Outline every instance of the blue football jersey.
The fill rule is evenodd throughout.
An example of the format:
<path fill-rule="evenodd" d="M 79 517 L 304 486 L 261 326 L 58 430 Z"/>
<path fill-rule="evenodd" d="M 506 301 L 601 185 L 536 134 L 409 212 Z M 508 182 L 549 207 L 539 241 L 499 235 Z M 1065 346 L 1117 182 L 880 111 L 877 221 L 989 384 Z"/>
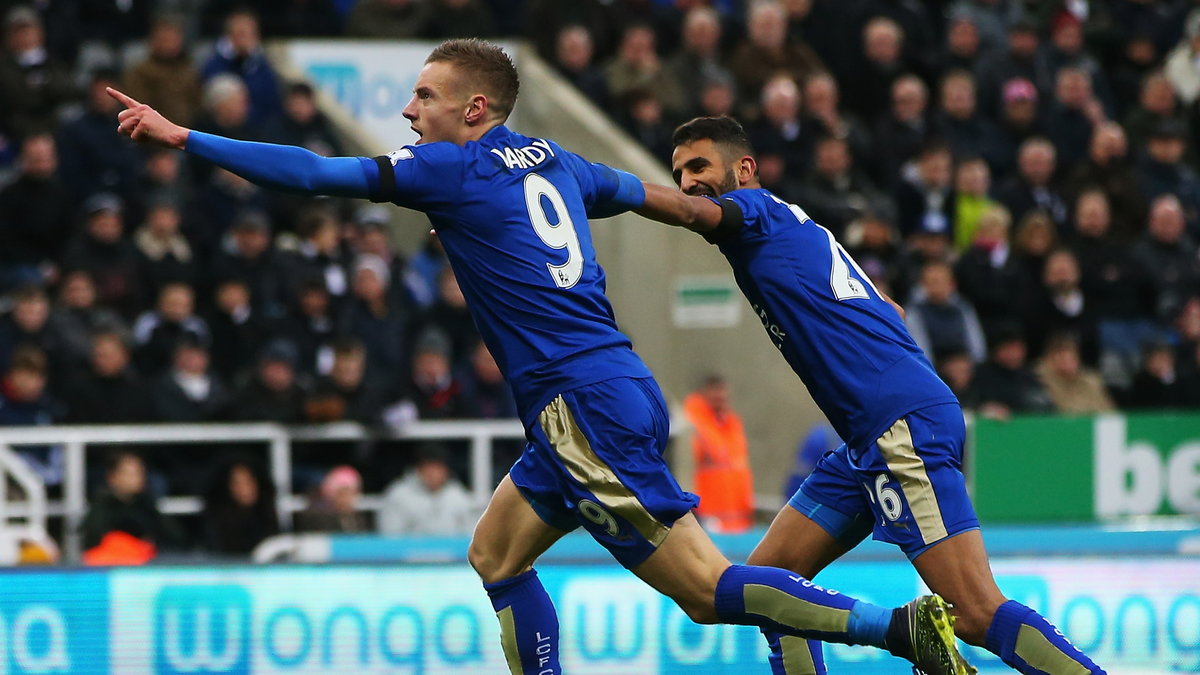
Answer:
<path fill-rule="evenodd" d="M 866 448 L 903 415 L 928 405 L 957 401 L 907 331 L 903 321 L 829 231 L 813 222 L 799 207 L 785 203 L 764 189 L 742 189 L 722 195 L 742 209 L 744 226 L 716 242 L 730 264 L 738 284 L 774 342 L 842 439 L 853 448 Z"/>
<path fill-rule="evenodd" d="M 587 218 L 589 213 L 600 214 L 617 190 L 616 173 L 604 165 L 590 163 L 550 141 L 527 137 L 498 125 L 477 141 L 460 146 L 445 142 L 407 146 L 380 159 L 376 199 L 426 212 L 442 244 L 482 337 L 509 382 L 525 425 L 529 425 L 554 396 L 576 387 L 618 377 L 649 377 L 649 370 L 631 348 L 630 340 L 618 330 L 605 290 L 605 274 L 596 260 Z"/>

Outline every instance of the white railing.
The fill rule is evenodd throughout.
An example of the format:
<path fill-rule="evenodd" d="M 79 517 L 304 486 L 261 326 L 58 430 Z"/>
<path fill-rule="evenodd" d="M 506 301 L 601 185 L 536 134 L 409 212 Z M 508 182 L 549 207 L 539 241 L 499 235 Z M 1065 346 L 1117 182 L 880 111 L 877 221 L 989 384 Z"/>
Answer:
<path fill-rule="evenodd" d="M 524 439 L 524 430 L 518 421 L 417 421 L 397 430 L 369 429 L 351 422 L 293 427 L 267 423 L 209 424 L 186 425 L 164 424 L 90 426 L 11 427 L 0 429 L 0 467 L 25 490 L 26 502 L 9 502 L 0 487 L 0 524 L 21 516 L 32 525 L 44 527 L 47 516 L 64 517 L 63 549 L 67 561 L 78 561 L 82 543 L 80 527 L 87 509 L 87 464 L 89 447 L 109 445 L 163 445 L 200 442 L 223 443 L 250 442 L 266 443 L 271 477 L 276 487 L 277 505 L 282 525 L 290 525 L 292 513 L 307 506 L 305 498 L 293 494 L 291 476 L 293 441 L 420 440 L 469 440 L 470 467 L 469 486 L 478 502 L 485 503 L 493 487 L 492 443 L 499 439 Z M 48 500 L 41 478 L 12 450 L 13 446 L 62 444 L 66 458 L 62 500 Z M 159 508 L 168 513 L 196 513 L 203 507 L 200 498 L 193 496 L 162 498 Z"/>

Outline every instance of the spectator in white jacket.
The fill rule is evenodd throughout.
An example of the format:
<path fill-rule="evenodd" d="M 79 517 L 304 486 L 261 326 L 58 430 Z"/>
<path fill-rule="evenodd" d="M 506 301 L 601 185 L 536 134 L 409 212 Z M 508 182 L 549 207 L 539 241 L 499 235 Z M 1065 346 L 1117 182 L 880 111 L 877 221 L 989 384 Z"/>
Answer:
<path fill-rule="evenodd" d="M 1181 101 L 1188 107 L 1200 99 L 1200 8 L 1191 12 L 1186 21 L 1184 38 L 1168 55 L 1165 62 L 1164 72 Z"/>
<path fill-rule="evenodd" d="M 447 461 L 447 452 L 444 446 L 432 443 L 420 446 L 416 465 L 404 475 L 391 483 L 384 492 L 384 503 L 378 514 L 379 531 L 384 534 L 465 535 L 471 532 L 480 514 L 479 504 L 461 482 L 454 478 Z"/>

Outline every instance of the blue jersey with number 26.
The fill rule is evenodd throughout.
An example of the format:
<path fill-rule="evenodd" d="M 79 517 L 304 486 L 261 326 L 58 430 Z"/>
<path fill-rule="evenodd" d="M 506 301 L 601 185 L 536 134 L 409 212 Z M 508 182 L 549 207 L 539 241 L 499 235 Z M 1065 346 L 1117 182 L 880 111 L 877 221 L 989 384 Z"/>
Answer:
<path fill-rule="evenodd" d="M 721 195 L 741 208 L 745 223 L 737 232 L 715 242 L 731 264 L 737 282 L 772 339 L 843 440 L 852 448 L 864 449 L 903 416 L 924 406 L 957 401 L 908 333 L 901 318 L 827 229 L 814 223 L 799 207 L 787 204 L 764 189 L 743 189 Z"/>
<path fill-rule="evenodd" d="M 460 146 L 443 142 L 404 147 L 388 155 L 395 178 L 374 175 L 377 199 L 426 212 L 444 248 L 480 333 L 512 388 L 523 420 L 528 426 L 555 395 L 576 387 L 618 377 L 650 377 L 650 373 L 617 326 L 605 293 L 605 274 L 597 263 L 587 220 L 588 214 L 601 212 L 617 189 L 615 173 L 603 165 L 591 163 L 549 141 L 527 137 L 498 125 L 477 141 Z"/>

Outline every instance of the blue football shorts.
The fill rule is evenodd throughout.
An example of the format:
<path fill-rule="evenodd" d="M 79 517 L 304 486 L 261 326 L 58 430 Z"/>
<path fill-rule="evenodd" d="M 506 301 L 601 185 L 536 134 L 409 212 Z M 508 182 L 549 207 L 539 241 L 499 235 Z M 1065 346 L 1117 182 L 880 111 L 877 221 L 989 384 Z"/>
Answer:
<path fill-rule="evenodd" d="M 698 497 L 681 489 L 662 456 L 669 436 L 669 416 L 660 390 L 653 378 L 616 378 L 566 391 L 551 401 L 528 431 L 529 442 L 508 475 L 539 516 L 551 526 L 568 532 L 581 525 L 627 569 L 642 563 L 662 543 L 674 522 L 697 506 Z"/>
<path fill-rule="evenodd" d="M 912 560 L 943 539 L 980 527 L 966 488 L 961 466 L 966 427 L 958 404 L 940 404 L 913 412 L 898 421 L 864 451 L 853 449 L 844 444 L 826 453 L 789 502 L 789 506 L 806 515 L 842 543 L 851 548 L 871 533 L 875 540 L 896 544 Z"/>

